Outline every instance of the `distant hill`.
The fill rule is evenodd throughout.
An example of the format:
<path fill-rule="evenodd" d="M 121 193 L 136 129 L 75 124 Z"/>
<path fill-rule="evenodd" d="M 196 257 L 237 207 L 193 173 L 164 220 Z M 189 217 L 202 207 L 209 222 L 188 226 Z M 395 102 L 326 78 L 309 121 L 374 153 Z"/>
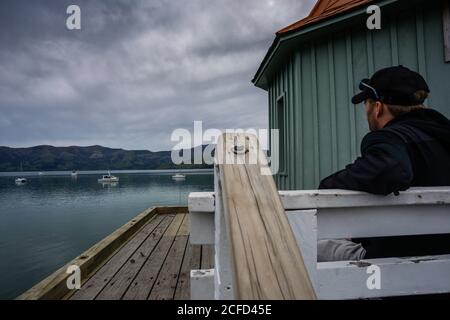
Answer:
<path fill-rule="evenodd" d="M 60 171 L 83 170 L 147 170 L 170 169 L 200 169 L 211 168 L 206 165 L 187 165 L 177 166 L 172 163 L 171 156 L 171 151 L 153 152 L 144 150 L 138 151 L 131 151 L 120 149 L 112 149 L 100 146 L 80 147 L 65 147 L 37 146 L 29 148 L 18 148 L 0 147 L 0 172 L 12 172 L 21 170 L 21 163 L 24 171 Z M 192 156 L 194 152 L 192 149 L 186 151 L 192 151 Z"/>

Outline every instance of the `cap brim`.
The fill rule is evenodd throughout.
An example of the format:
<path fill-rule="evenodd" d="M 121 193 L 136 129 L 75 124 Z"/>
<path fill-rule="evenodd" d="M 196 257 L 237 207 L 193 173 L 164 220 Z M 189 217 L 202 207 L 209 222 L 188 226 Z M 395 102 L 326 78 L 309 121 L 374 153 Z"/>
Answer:
<path fill-rule="evenodd" d="M 363 91 L 356 95 L 352 98 L 352 103 L 356 105 L 361 103 L 365 101 L 366 99 L 370 98 L 370 94 L 367 94 L 369 93 Z"/>

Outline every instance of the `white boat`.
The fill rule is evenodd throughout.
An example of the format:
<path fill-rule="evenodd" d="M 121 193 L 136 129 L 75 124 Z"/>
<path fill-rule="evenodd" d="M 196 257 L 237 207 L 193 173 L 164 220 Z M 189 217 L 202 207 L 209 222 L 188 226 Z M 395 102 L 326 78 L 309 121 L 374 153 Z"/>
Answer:
<path fill-rule="evenodd" d="M 172 179 L 176 181 L 184 181 L 186 180 L 186 176 L 182 174 L 177 174 L 173 176 Z"/>
<path fill-rule="evenodd" d="M 77 177 L 78 175 L 78 171 L 74 171 L 76 170 L 72 171 L 71 176 L 73 177 Z"/>
<path fill-rule="evenodd" d="M 103 177 L 97 181 L 100 183 L 117 183 L 119 182 L 119 178 L 112 175 L 110 174 L 112 173 L 108 172 L 108 175 L 103 175 Z"/>
<path fill-rule="evenodd" d="M 27 179 L 25 178 L 16 178 L 15 180 L 15 184 L 18 185 L 23 185 L 27 183 Z M 23 165 L 21 161 L 20 166 L 20 171 L 23 172 Z"/>
<path fill-rule="evenodd" d="M 23 178 L 17 178 L 16 180 L 15 178 L 15 183 L 18 185 L 22 185 L 27 183 L 27 179 Z"/>

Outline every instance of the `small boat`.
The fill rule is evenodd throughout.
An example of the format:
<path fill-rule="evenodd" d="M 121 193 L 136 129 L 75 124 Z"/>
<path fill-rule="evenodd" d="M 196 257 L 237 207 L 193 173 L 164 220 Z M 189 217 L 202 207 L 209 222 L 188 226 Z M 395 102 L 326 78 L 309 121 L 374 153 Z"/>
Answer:
<path fill-rule="evenodd" d="M 17 178 L 16 180 L 15 178 L 15 183 L 18 185 L 22 185 L 27 183 L 27 179 L 23 178 Z"/>
<path fill-rule="evenodd" d="M 186 176 L 182 174 L 177 174 L 173 176 L 172 179 L 176 181 L 184 181 L 186 180 Z"/>
<path fill-rule="evenodd" d="M 76 170 L 72 171 L 71 176 L 73 177 L 77 177 L 78 175 L 78 171 L 74 171 Z"/>
<path fill-rule="evenodd" d="M 110 174 L 112 173 L 108 172 L 108 175 L 104 175 L 101 179 L 98 180 L 99 183 L 117 183 L 119 182 L 119 178 L 112 175 Z"/>

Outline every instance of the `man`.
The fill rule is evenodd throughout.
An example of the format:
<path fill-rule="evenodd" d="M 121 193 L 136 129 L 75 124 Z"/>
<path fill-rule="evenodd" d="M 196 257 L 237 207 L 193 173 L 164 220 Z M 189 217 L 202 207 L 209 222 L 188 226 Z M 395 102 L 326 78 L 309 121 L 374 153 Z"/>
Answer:
<path fill-rule="evenodd" d="M 430 92 L 428 85 L 421 75 L 402 66 L 383 69 L 375 73 L 371 79 L 366 79 L 361 82 L 359 88 L 361 92 L 354 96 L 352 101 L 355 105 L 364 102 L 371 132 L 363 139 L 361 150 L 362 156 L 343 170 L 323 180 L 320 185 L 319 189 L 343 189 L 361 191 L 381 195 L 397 194 L 412 187 L 443 186 L 450 186 L 450 120 L 435 110 L 425 108 L 424 103 Z M 375 258 L 401 256 L 412 256 L 426 254 L 439 254 L 450 253 L 450 236 L 435 236 L 431 237 L 415 237 L 341 240 L 319 241 L 319 261 L 357 260 Z"/>

